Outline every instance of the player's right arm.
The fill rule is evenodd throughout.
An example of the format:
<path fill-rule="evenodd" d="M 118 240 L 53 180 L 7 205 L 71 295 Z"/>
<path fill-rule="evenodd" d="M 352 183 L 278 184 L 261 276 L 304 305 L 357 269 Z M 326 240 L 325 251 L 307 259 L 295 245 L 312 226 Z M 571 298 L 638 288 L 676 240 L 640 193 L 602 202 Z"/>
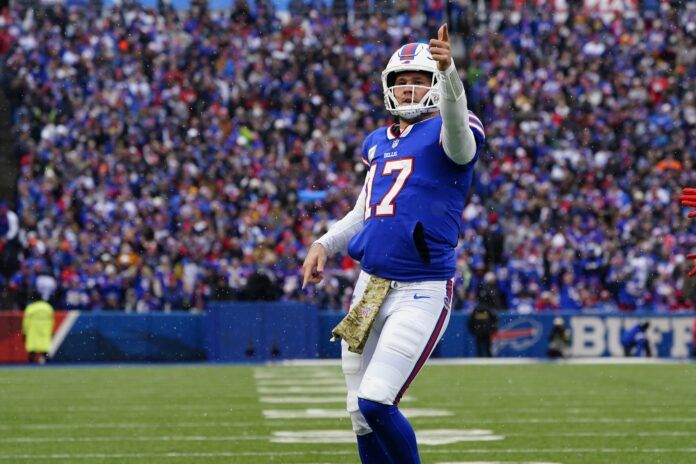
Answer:
<path fill-rule="evenodd" d="M 309 282 L 315 284 L 322 281 L 325 262 L 329 256 L 339 252 L 346 252 L 350 239 L 362 229 L 364 218 L 367 186 L 369 181 L 369 172 L 366 177 L 364 185 L 353 209 L 340 220 L 333 224 L 326 233 L 312 244 L 303 264 L 303 290 Z"/>

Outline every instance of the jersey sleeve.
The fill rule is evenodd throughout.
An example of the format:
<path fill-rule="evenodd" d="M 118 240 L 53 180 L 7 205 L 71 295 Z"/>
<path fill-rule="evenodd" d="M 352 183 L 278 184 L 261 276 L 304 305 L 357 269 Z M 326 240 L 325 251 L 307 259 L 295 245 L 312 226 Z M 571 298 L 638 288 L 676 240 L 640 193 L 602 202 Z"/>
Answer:
<path fill-rule="evenodd" d="M 370 144 L 370 140 L 372 139 L 371 134 L 364 138 L 365 139 L 362 146 L 361 157 L 362 162 L 365 166 L 369 168 L 370 164 L 370 158 L 369 153 L 371 145 Z"/>
<path fill-rule="evenodd" d="M 483 124 L 481 121 L 473 112 L 469 111 L 469 126 L 473 133 L 476 141 L 476 151 L 475 158 L 478 157 L 485 143 L 485 132 Z"/>

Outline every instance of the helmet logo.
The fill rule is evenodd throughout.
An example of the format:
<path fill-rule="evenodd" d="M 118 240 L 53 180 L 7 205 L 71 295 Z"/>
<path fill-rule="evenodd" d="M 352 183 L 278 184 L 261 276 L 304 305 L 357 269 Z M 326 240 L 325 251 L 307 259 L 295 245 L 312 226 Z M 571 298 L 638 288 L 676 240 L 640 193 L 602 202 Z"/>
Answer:
<path fill-rule="evenodd" d="M 419 43 L 411 43 L 401 47 L 401 48 L 398 52 L 399 59 L 403 62 L 402 63 L 409 62 L 414 59 L 417 53 L 418 49 Z"/>

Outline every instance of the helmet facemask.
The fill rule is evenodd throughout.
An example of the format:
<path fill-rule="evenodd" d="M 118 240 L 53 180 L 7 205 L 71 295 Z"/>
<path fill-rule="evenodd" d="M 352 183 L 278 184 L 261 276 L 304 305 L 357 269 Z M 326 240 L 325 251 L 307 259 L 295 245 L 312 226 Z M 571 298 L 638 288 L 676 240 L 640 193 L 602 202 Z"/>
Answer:
<path fill-rule="evenodd" d="M 424 114 L 435 112 L 439 110 L 440 91 L 439 90 L 439 75 L 436 73 L 431 73 L 431 79 L 430 86 L 414 85 L 410 84 L 406 85 L 395 85 L 397 71 L 384 76 L 384 95 L 385 107 L 390 113 L 408 121 L 413 120 Z M 411 101 L 400 104 L 395 94 L 395 90 L 406 87 L 411 88 Z M 419 101 L 414 101 L 417 89 L 423 89 L 427 91 Z"/>
<path fill-rule="evenodd" d="M 440 79 L 436 64 L 431 55 L 427 45 L 420 43 L 413 43 L 405 45 L 394 53 L 382 74 L 382 83 L 385 106 L 390 113 L 408 121 L 414 120 L 425 114 L 437 112 L 440 98 Z M 430 86 L 416 85 L 407 85 L 412 88 L 412 93 L 415 97 L 416 89 L 427 89 L 425 95 L 418 101 L 407 102 L 400 104 L 395 95 L 395 90 L 401 86 L 396 86 L 397 75 L 405 72 L 424 72 L 430 74 Z"/>

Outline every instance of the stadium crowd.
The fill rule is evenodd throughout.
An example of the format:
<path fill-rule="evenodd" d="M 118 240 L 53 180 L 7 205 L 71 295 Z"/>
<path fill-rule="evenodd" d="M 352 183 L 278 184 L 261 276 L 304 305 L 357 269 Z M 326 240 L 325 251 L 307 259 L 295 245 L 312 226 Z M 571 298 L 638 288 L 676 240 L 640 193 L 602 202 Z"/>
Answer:
<path fill-rule="evenodd" d="M 325 7 L 292 1 L 289 15 L 260 0 L 253 9 L 238 0 L 230 11 L 212 11 L 197 4 L 181 12 L 161 2 L 156 9 L 122 1 L 102 10 L 56 6 L 34 10 L 15 5 L 3 15 L 0 36 L 3 87 L 11 104 L 14 152 L 20 167 L 15 211 L 19 221 L 17 266 L 3 266 L 4 308 L 20 307 L 37 287 L 61 309 L 142 311 L 204 308 L 207 301 L 233 299 L 286 299 L 315 301 L 325 308 L 345 308 L 358 267 L 347 255 L 331 258 L 326 283 L 311 292 L 300 291 L 300 266 L 310 243 L 354 205 L 365 173 L 358 153 L 365 135 L 392 120 L 384 108 L 379 74 L 393 50 L 409 41 L 425 41 L 442 20 L 442 2 L 397 2 L 386 12 L 345 16 Z M 449 6 L 459 54 L 456 59 L 472 109 L 486 125 L 487 146 L 478 166 L 471 199 L 464 213 L 458 259 L 455 308 L 470 310 L 477 305 L 523 312 L 563 309 L 677 310 L 694 308 L 696 284 L 685 279 L 689 266 L 684 255 L 694 248 L 694 227 L 675 198 L 683 185 L 694 185 L 696 150 L 696 4 L 688 2 L 676 7 L 665 3 L 650 12 L 602 17 L 574 6 L 563 12 L 528 5 L 523 9 L 501 7 L 483 12 L 461 0 Z M 7 204 L 0 213 L 0 233 L 7 232 L 6 219 Z"/>

